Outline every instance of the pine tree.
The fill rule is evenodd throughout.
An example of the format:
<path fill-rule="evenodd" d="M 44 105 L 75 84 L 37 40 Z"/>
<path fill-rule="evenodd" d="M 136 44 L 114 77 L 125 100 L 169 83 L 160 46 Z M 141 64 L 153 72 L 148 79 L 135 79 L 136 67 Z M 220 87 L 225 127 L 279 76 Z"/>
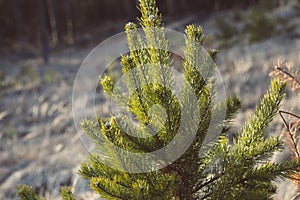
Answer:
<path fill-rule="evenodd" d="M 139 122 L 139 126 L 133 126 L 128 116 L 119 115 L 108 118 L 95 117 L 95 119 L 86 119 L 82 121 L 82 126 L 85 132 L 93 139 L 101 153 L 91 153 L 87 162 L 81 164 L 79 174 L 84 178 L 90 180 L 90 185 L 92 189 L 106 199 L 133 199 L 140 200 L 167 199 L 182 200 L 205 199 L 252 199 L 270 199 L 276 191 L 275 181 L 279 178 L 289 177 L 294 173 L 299 171 L 300 159 L 278 163 L 270 162 L 273 153 L 284 148 L 281 138 L 276 136 L 266 137 L 265 133 L 268 126 L 277 113 L 284 94 L 285 84 L 277 80 L 272 80 L 267 94 L 263 96 L 255 111 L 237 134 L 236 138 L 230 141 L 227 136 L 230 129 L 230 124 L 241 105 L 240 101 L 235 97 L 229 98 L 224 102 L 215 106 L 216 89 L 213 74 L 216 58 L 216 51 L 209 50 L 204 54 L 202 46 L 204 39 L 201 27 L 190 25 L 185 28 L 186 42 L 183 61 L 184 87 L 180 92 L 181 100 L 170 90 L 174 85 L 174 76 L 171 69 L 173 63 L 161 19 L 155 0 L 140 0 L 139 9 L 141 13 L 140 24 L 145 34 L 145 41 L 138 32 L 138 25 L 134 23 L 129 23 L 125 26 L 130 53 L 121 57 L 124 76 L 123 80 L 128 88 L 130 95 L 124 95 L 110 77 L 106 76 L 101 79 L 100 83 L 106 94 L 116 101 L 126 110 L 133 115 L 135 120 Z M 185 153 L 172 163 L 169 157 L 175 152 L 163 151 L 159 154 L 146 154 L 160 149 L 173 142 L 174 137 L 180 137 L 173 145 Z M 30 199 L 23 195 L 30 193 L 36 199 L 29 187 L 19 191 L 19 196 L 23 199 Z M 186 139 L 195 128 L 195 136 L 186 149 L 180 147 L 186 144 Z M 64 199 L 75 199 L 69 189 L 64 189 L 62 195 Z M 222 110 L 226 111 L 225 120 L 217 116 Z M 132 158 L 132 154 L 140 154 L 149 156 Z M 181 126 L 181 119 L 183 115 L 188 122 Z M 153 166 L 150 161 L 160 161 Z M 221 130 L 219 134 L 214 134 L 216 130 Z M 213 122 L 213 129 L 209 128 Z"/>

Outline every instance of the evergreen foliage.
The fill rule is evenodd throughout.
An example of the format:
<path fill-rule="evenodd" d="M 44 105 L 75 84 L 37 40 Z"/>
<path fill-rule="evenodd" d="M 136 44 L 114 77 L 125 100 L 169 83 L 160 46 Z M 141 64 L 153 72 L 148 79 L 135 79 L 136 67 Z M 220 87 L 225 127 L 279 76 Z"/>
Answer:
<path fill-rule="evenodd" d="M 42 198 L 41 198 L 34 192 L 33 188 L 25 185 L 22 185 L 17 187 L 17 192 L 18 190 L 17 195 L 23 200 L 42 200 Z"/>
<path fill-rule="evenodd" d="M 87 162 L 81 164 L 79 174 L 84 178 L 90 180 L 90 185 L 92 189 L 106 199 L 154 200 L 163 199 L 185 200 L 202 199 L 223 200 L 246 199 L 270 199 L 276 191 L 275 181 L 279 178 L 288 177 L 297 171 L 300 164 L 300 159 L 278 163 L 269 161 L 274 152 L 282 149 L 283 145 L 281 138 L 276 136 L 266 138 L 265 133 L 268 126 L 277 113 L 284 94 L 285 85 L 276 79 L 272 81 L 268 91 L 261 100 L 253 114 L 237 134 L 237 138 L 230 142 L 227 135 L 230 128 L 230 124 L 241 105 L 240 101 L 235 97 L 229 98 L 221 104 L 215 107 L 215 84 L 213 74 L 216 58 L 216 50 L 207 50 L 208 54 L 203 53 L 201 49 L 204 39 L 201 26 L 189 25 L 186 29 L 186 44 L 184 51 L 183 69 L 185 84 L 185 88 L 181 91 L 182 99 L 178 100 L 170 89 L 174 83 L 174 78 L 170 68 L 172 64 L 171 55 L 161 19 L 155 0 L 139 0 L 140 4 L 139 9 L 141 13 L 140 24 L 145 34 L 146 41 L 142 40 L 137 30 L 138 26 L 133 23 L 129 23 L 125 26 L 130 53 L 122 56 L 121 60 L 124 76 L 123 80 L 131 95 L 124 95 L 110 77 L 106 76 L 101 79 L 100 83 L 107 94 L 128 111 L 133 114 L 141 126 L 137 127 L 131 126 L 126 116 L 111 116 L 110 120 L 97 117 L 93 119 L 86 119 L 82 121 L 82 126 L 85 132 L 94 140 L 102 154 L 93 153 L 89 157 Z M 113 159 L 119 161 L 112 164 L 123 168 L 141 168 L 145 167 L 146 160 L 133 160 L 126 154 L 122 154 L 114 149 L 105 147 L 110 143 L 127 151 L 137 153 L 147 153 L 160 149 L 169 143 L 175 136 L 180 128 L 180 119 L 187 111 L 191 125 L 196 121 L 197 126 L 195 138 L 180 158 L 161 169 L 143 173 L 133 173 L 118 170 L 103 163 L 103 160 Z M 213 121 L 215 129 L 209 130 L 210 122 L 224 109 L 226 110 L 225 120 Z M 24 194 L 30 194 L 33 198 L 39 199 L 26 187 L 18 192 L 21 199 L 30 199 Z M 62 189 L 63 199 L 74 199 L 73 195 L 70 190 Z M 124 131 L 121 125 L 131 132 L 145 137 L 136 137 Z M 160 158 L 162 163 L 169 161 L 167 152 Z M 193 127 L 186 125 L 184 134 L 188 134 Z M 196 105 L 200 112 L 191 112 L 192 105 Z M 214 135 L 218 127 L 221 131 L 221 135 Z M 197 98 L 197 102 L 190 98 L 193 93 Z M 159 130 L 156 135 L 151 135 L 152 130 Z M 150 108 L 154 110 L 155 117 L 151 116 Z M 216 136 L 218 140 L 205 140 Z M 145 67 L 148 63 L 152 68 Z M 105 152 L 110 158 L 104 157 Z"/>
<path fill-rule="evenodd" d="M 75 200 L 75 197 L 72 192 L 70 188 L 66 187 L 62 187 L 61 190 L 61 194 L 62 200 Z"/>

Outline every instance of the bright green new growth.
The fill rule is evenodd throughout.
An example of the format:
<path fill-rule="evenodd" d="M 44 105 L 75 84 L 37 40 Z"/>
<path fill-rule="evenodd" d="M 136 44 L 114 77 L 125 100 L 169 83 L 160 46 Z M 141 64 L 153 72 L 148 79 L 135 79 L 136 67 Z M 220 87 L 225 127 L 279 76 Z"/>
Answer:
<path fill-rule="evenodd" d="M 103 151 L 108 141 L 125 150 L 138 153 L 145 153 L 157 150 L 168 144 L 177 133 L 179 128 L 180 116 L 186 111 L 180 106 L 196 105 L 199 109 L 199 116 L 189 112 L 191 124 L 195 119 L 198 125 L 195 138 L 182 156 L 174 162 L 161 169 L 146 173 L 130 173 L 111 168 L 102 162 L 104 158 L 100 155 L 95 153 L 90 155 L 88 161 L 82 164 L 79 172 L 82 177 L 89 180 L 92 189 L 106 199 L 150 200 L 167 199 L 181 200 L 208 199 L 222 199 L 226 200 L 243 199 L 269 199 L 277 191 L 274 182 L 279 178 L 286 177 L 297 171 L 300 164 L 300 159 L 281 163 L 272 163 L 270 159 L 274 152 L 282 149 L 282 142 L 280 137 L 271 137 L 265 138 L 265 132 L 267 127 L 277 113 L 284 94 L 285 85 L 276 80 L 272 81 L 268 92 L 261 100 L 254 113 L 237 134 L 237 138 L 231 144 L 227 136 L 230 126 L 230 122 L 241 105 L 240 101 L 236 97 L 230 98 L 215 107 L 215 94 L 213 73 L 216 59 L 216 52 L 209 49 L 205 55 L 201 50 L 204 38 L 201 27 L 191 25 L 186 27 L 186 45 L 184 49 L 183 68 L 185 87 L 181 92 L 183 98 L 179 101 L 170 89 L 174 83 L 174 77 L 170 70 L 173 63 L 159 13 L 154 0 L 140 0 L 140 9 L 142 16 L 140 20 L 140 24 L 145 34 L 146 42 L 138 33 L 136 23 L 127 23 L 126 28 L 128 44 L 131 53 L 122 56 L 121 60 L 124 76 L 123 80 L 130 92 L 129 96 L 124 95 L 111 78 L 107 77 L 102 78 L 100 82 L 105 92 L 130 113 L 139 121 L 140 127 L 133 130 L 125 116 L 112 116 L 109 120 L 98 117 L 94 120 L 83 120 L 82 127 L 98 146 Z M 119 127 L 120 123 L 124 124 L 128 129 L 139 134 L 149 134 L 149 124 L 159 132 L 152 137 L 135 137 L 126 133 Z M 18 194 L 23 199 L 39 199 L 30 191 L 23 188 Z M 166 111 L 162 115 L 151 117 L 150 108 L 157 109 L 154 105 L 160 105 Z M 126 163 L 115 163 L 116 166 L 144 167 L 142 161 Z M 63 199 L 75 199 L 70 190 L 62 190 Z M 120 160 L 121 155 L 111 149 L 110 156 L 115 156 L 116 160 Z M 226 110 L 225 120 L 216 117 L 222 110 Z M 214 121 L 214 129 L 209 129 L 212 118 L 221 119 Z M 196 103 L 190 97 L 192 91 L 197 98 Z M 208 140 L 210 144 L 206 144 L 206 137 L 217 140 Z M 213 133 L 219 129 L 221 134 Z"/>
<path fill-rule="evenodd" d="M 34 192 L 33 188 L 25 185 L 20 185 L 22 186 L 18 186 L 17 189 L 18 190 L 17 195 L 23 200 L 42 200 L 42 198 L 41 198 Z"/>
<path fill-rule="evenodd" d="M 61 190 L 61 194 L 62 200 L 75 200 L 75 197 L 72 192 L 70 188 L 66 187 L 62 187 Z"/>
<path fill-rule="evenodd" d="M 45 199 L 40 197 L 34 192 L 33 188 L 25 185 L 20 185 L 22 186 L 17 186 L 17 191 L 18 189 L 17 195 L 23 200 L 43 200 Z M 71 190 L 71 188 L 67 187 L 62 187 L 61 190 L 61 194 L 62 200 L 75 200 L 75 197 Z"/>

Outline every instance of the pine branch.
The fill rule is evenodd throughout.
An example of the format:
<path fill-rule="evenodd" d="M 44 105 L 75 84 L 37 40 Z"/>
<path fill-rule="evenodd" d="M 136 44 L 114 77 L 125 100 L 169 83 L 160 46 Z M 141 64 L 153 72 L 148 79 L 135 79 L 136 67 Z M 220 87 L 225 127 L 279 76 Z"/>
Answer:
<path fill-rule="evenodd" d="M 239 142 L 238 140 L 237 150 L 250 147 L 254 147 L 258 142 L 262 142 L 264 139 L 264 131 L 268 125 L 273 119 L 279 110 L 279 106 L 281 102 L 284 95 L 285 84 L 280 83 L 279 81 L 275 79 L 271 83 L 268 93 L 261 99 L 260 104 L 256 107 L 256 111 L 254 115 L 252 115 L 243 128 L 238 134 Z"/>
<path fill-rule="evenodd" d="M 62 200 L 76 200 L 74 195 L 71 190 L 71 188 L 67 187 L 62 187 L 61 190 L 61 194 Z"/>
<path fill-rule="evenodd" d="M 18 198 L 19 196 L 21 200 L 42 200 L 42 198 L 41 198 L 34 192 L 33 188 L 25 185 L 20 185 L 22 186 L 17 186 L 17 192 Z"/>

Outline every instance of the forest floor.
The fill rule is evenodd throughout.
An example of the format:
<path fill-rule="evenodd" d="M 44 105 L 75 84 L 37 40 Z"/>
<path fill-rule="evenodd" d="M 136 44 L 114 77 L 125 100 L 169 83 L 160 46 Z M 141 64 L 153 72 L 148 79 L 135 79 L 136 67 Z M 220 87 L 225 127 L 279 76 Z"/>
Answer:
<path fill-rule="evenodd" d="M 41 59 L 37 58 L 15 60 L 4 58 L 0 59 L 0 70 L 7 72 L 3 80 L 0 95 L 0 199 L 17 199 L 15 185 L 26 184 L 31 185 L 44 196 L 50 199 L 58 198 L 61 186 L 71 185 L 80 199 L 100 199 L 100 197 L 92 193 L 88 186 L 88 182 L 79 177 L 77 173 L 80 163 L 86 160 L 88 152 L 81 142 L 74 125 L 72 110 L 72 94 L 74 81 L 78 70 L 81 64 L 93 47 L 70 47 L 51 54 L 49 64 L 45 65 Z M 169 28 L 182 32 L 187 24 L 192 23 L 202 25 L 207 39 L 205 45 L 219 50 L 218 67 L 221 72 L 227 95 L 237 94 L 243 102 L 243 107 L 234 122 L 234 130 L 240 128 L 253 110 L 268 87 L 270 79 L 268 75 L 278 60 L 286 61 L 300 69 L 300 17 L 295 14 L 291 4 L 271 12 L 273 17 L 287 18 L 289 26 L 294 27 L 285 31 L 277 31 L 282 29 L 278 23 L 273 34 L 259 41 L 249 42 L 249 32 L 239 32 L 239 27 L 243 25 L 243 20 L 238 19 L 239 15 L 243 18 L 246 14 L 230 11 L 215 13 L 204 18 L 196 14 L 168 24 Z M 295 195 L 297 188 L 287 180 L 279 183 L 279 192 L 274 199 L 290 199 Z M 223 38 L 219 36 L 221 28 L 216 25 L 221 15 L 231 23 L 235 25 L 235 32 L 229 37 Z M 288 111 L 293 107 L 295 113 L 300 113 L 299 99 L 289 91 L 281 108 Z M 279 118 L 276 118 L 269 130 L 269 134 L 280 134 L 283 126 Z M 104 102 L 96 108 L 101 112 L 108 112 L 108 102 Z M 273 159 L 286 159 L 285 154 L 280 154 Z"/>

